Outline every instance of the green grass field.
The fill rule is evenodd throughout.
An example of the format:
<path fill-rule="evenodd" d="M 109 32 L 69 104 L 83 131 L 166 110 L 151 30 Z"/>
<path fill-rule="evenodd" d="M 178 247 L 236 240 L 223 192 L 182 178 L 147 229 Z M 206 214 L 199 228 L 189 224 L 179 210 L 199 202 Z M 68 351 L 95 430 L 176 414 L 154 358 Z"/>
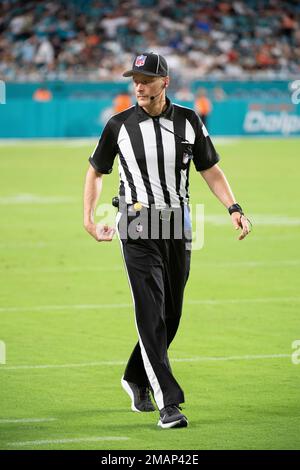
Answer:
<path fill-rule="evenodd" d="M 0 365 L 0 449 L 300 449 L 300 366 L 292 363 L 293 341 L 300 340 L 299 289 L 300 261 L 299 249 L 300 221 L 299 209 L 300 181 L 299 140 L 257 140 L 220 141 L 216 146 L 221 156 L 220 166 L 225 172 L 237 198 L 253 221 L 254 231 L 240 243 L 225 210 L 210 192 L 200 175 L 191 170 L 191 204 L 204 203 L 207 217 L 204 248 L 192 253 L 191 275 L 187 286 L 181 327 L 170 351 L 171 362 L 176 376 L 185 391 L 184 411 L 191 423 L 187 429 L 163 430 L 157 427 L 158 413 L 138 414 L 130 411 L 128 396 L 121 389 L 120 380 L 128 357 L 137 339 L 130 293 L 118 242 L 97 244 L 82 228 L 82 192 L 88 157 L 95 145 L 70 142 L 17 144 L 0 146 L 0 203 L 1 225 L 0 250 L 0 339 L 6 344 L 6 364 Z M 105 176 L 102 202 L 108 203 L 116 192 L 118 174 L 116 165 L 111 176 Z"/>

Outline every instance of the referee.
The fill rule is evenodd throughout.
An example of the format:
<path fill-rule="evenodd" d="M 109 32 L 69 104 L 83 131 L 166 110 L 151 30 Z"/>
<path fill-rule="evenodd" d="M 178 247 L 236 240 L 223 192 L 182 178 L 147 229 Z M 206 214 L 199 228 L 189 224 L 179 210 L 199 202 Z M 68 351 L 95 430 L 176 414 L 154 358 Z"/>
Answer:
<path fill-rule="evenodd" d="M 179 405 L 184 402 L 184 392 L 174 376 L 168 358 L 167 350 L 175 336 L 180 322 L 184 290 L 189 275 L 191 252 L 191 229 L 189 213 L 189 173 L 191 161 L 215 195 L 228 210 L 234 227 L 241 230 L 240 241 L 250 232 L 248 220 L 244 215 L 241 207 L 236 201 L 224 174 L 218 165 L 219 158 L 205 127 L 194 110 L 171 103 L 165 92 L 169 85 L 168 65 L 164 57 L 154 53 L 144 53 L 135 57 L 132 69 L 124 73 L 124 77 L 132 77 L 137 103 L 126 110 L 111 117 L 107 123 L 96 147 L 89 159 L 90 165 L 87 172 L 84 193 L 84 227 L 98 241 L 111 241 L 117 230 L 132 295 L 139 341 L 133 350 L 120 383 L 131 399 L 131 409 L 140 412 L 155 411 L 150 394 L 150 390 L 160 413 L 158 425 L 163 428 L 186 427 L 188 422 Z M 102 190 L 103 175 L 111 173 L 116 155 L 118 159 L 118 167 L 120 180 L 116 228 L 94 223 L 94 212 Z"/>

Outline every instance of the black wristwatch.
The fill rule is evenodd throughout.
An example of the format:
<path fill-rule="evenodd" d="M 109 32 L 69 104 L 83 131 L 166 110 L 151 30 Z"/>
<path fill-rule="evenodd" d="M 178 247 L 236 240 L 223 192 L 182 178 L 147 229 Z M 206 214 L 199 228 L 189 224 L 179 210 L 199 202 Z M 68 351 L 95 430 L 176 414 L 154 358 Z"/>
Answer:
<path fill-rule="evenodd" d="M 241 207 L 238 203 L 236 203 L 232 205 L 228 208 L 228 211 L 230 215 L 235 212 L 239 212 L 242 215 L 244 215 L 244 213 Z"/>

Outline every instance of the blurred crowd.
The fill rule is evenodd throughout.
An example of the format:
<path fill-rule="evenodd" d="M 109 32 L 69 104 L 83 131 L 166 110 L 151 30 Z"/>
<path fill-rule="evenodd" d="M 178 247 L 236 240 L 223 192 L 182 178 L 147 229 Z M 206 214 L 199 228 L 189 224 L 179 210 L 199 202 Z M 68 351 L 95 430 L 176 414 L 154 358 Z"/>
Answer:
<path fill-rule="evenodd" d="M 157 52 L 167 57 L 173 76 L 177 77 L 178 83 L 203 78 L 284 78 L 300 75 L 300 1 L 262 0 L 235 1 L 197 0 L 48 0 L 38 1 L 3 0 L 0 4 L 0 78 L 7 81 L 70 80 L 120 80 L 123 71 L 132 65 L 133 54 L 149 51 Z"/>

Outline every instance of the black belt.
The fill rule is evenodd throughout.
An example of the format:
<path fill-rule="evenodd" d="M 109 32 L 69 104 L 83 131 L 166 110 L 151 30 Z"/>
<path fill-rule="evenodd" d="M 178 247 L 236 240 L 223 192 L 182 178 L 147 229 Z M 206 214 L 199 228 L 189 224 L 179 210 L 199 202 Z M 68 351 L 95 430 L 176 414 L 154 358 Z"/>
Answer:
<path fill-rule="evenodd" d="M 179 209 L 181 210 L 184 209 L 180 206 L 176 208 L 169 207 L 161 208 L 148 208 L 144 206 L 140 202 L 136 202 L 132 204 L 125 204 L 124 202 L 120 208 L 120 202 L 118 197 L 114 197 L 112 200 L 112 206 L 117 207 L 120 212 L 127 212 L 128 216 L 132 216 L 139 215 L 141 211 L 147 210 L 150 214 L 153 210 L 159 213 L 159 218 L 164 221 L 170 221 L 174 211 Z"/>

